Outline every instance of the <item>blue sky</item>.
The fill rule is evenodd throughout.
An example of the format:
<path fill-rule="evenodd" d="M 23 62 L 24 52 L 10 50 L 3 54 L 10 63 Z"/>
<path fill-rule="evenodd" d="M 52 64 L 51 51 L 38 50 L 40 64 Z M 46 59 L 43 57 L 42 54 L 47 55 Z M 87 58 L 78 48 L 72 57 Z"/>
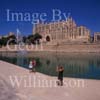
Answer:
<path fill-rule="evenodd" d="M 14 12 L 21 12 L 26 13 L 24 12 L 34 13 L 39 12 L 37 13 L 42 13 L 44 12 L 48 14 L 47 21 L 51 21 L 50 20 L 52 16 L 52 9 L 58 9 L 62 11 L 62 14 L 64 11 L 67 15 L 67 13 L 71 13 L 71 15 L 75 21 L 76 21 L 77 25 L 83 25 L 87 27 L 93 32 L 100 32 L 100 0 L 1 0 L 0 3 L 0 35 L 2 35 L 6 34 L 11 31 L 14 32 L 16 32 L 16 30 L 18 27 L 20 31 L 25 35 L 31 34 L 32 33 L 32 29 L 33 25 L 29 22 L 15 22 L 17 21 L 11 22 L 13 21 L 7 22 L 6 8 L 7 9 L 9 9 Z M 62 18 L 63 20 L 63 17 Z"/>

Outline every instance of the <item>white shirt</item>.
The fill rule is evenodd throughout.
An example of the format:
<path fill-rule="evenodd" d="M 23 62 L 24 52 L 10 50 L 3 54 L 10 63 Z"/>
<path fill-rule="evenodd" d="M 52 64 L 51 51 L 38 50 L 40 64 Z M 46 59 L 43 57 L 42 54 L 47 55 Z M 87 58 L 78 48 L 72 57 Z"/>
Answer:
<path fill-rule="evenodd" d="M 31 62 L 29 65 L 29 68 L 32 68 L 33 67 Z"/>

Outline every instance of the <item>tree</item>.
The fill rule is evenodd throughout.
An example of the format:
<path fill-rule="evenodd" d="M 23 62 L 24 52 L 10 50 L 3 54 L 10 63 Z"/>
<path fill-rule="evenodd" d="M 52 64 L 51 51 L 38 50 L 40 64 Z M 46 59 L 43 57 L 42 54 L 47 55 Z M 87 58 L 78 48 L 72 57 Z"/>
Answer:
<path fill-rule="evenodd" d="M 0 38 L 0 49 L 2 46 L 2 38 Z"/>
<path fill-rule="evenodd" d="M 27 39 L 27 37 L 25 36 L 23 36 L 23 42 L 26 43 Z"/>
<path fill-rule="evenodd" d="M 7 45 L 8 37 L 2 37 L 2 41 L 1 39 L 2 43 L 2 45 L 5 46 Z"/>
<path fill-rule="evenodd" d="M 29 39 L 30 43 L 34 44 L 34 36 L 33 35 L 29 35 L 27 39 L 28 41 Z"/>
<path fill-rule="evenodd" d="M 34 36 L 35 43 L 37 41 L 38 44 L 40 44 L 40 39 L 42 39 L 42 37 L 39 33 L 35 33 Z"/>
<path fill-rule="evenodd" d="M 14 44 L 12 45 L 16 44 L 16 36 L 15 35 L 12 35 L 8 36 L 8 40 L 7 38 L 8 42 L 10 40 L 9 44 Z"/>
<path fill-rule="evenodd" d="M 27 39 L 33 44 L 36 44 L 36 41 L 39 45 L 40 41 L 38 40 L 42 39 L 42 36 L 38 33 L 33 34 L 35 35 L 29 35 Z"/>
<path fill-rule="evenodd" d="M 39 33 L 35 33 L 34 36 L 34 38 L 35 40 L 42 39 L 42 37 Z"/>

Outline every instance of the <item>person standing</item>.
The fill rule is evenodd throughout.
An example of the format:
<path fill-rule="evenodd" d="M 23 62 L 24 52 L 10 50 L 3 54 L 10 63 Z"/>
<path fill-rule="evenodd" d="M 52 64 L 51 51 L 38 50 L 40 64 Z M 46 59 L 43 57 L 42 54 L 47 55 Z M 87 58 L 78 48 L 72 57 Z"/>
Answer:
<path fill-rule="evenodd" d="M 61 86 L 63 86 L 63 77 L 64 67 L 62 66 L 58 66 L 57 68 L 58 76 L 58 80 L 57 84 Z"/>
<path fill-rule="evenodd" d="M 33 60 L 32 63 L 33 69 L 32 67 L 32 72 L 36 72 L 36 68 L 35 70 L 36 64 L 36 60 Z"/>
<path fill-rule="evenodd" d="M 32 72 L 33 64 L 32 66 L 32 61 L 30 61 L 29 66 L 29 72 Z"/>

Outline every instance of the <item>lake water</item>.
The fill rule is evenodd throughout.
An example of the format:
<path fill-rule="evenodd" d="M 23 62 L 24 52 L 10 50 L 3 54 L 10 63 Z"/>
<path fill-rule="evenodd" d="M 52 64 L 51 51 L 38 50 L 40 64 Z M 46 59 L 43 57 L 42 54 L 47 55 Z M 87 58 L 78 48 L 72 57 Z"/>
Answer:
<path fill-rule="evenodd" d="M 96 54 L 73 54 L 75 53 L 71 54 L 54 54 L 50 53 L 49 55 L 49 53 L 45 54 L 47 53 L 38 54 L 32 53 L 34 54 L 24 53 L 26 54 L 18 53 L 13 53 L 15 54 L 9 53 L 1 53 L 0 56 L 0 60 L 6 61 L 20 66 L 23 67 L 28 68 L 29 62 L 30 60 L 35 59 L 37 63 L 36 70 L 39 72 L 49 75 L 53 76 L 57 76 L 56 68 L 58 65 L 62 65 L 64 68 L 64 76 L 67 77 L 81 78 L 90 79 L 99 79 L 100 81 L 100 55 Z"/>

